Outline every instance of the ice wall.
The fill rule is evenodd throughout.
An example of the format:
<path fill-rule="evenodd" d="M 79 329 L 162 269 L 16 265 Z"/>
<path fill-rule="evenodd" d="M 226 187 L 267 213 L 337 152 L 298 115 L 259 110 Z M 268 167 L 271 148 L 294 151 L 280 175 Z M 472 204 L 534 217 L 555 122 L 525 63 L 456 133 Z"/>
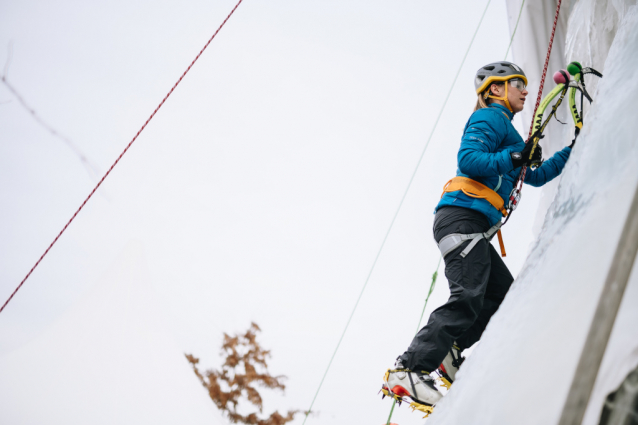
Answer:
<path fill-rule="evenodd" d="M 585 66 L 590 66 L 604 73 L 605 60 L 618 29 L 619 23 L 632 5 L 636 5 L 636 0 L 562 0 L 552 52 L 548 68 L 548 75 L 543 93 L 544 97 L 553 87 L 551 77 L 556 70 L 563 68 L 571 61 L 579 61 Z M 529 80 L 529 100 L 527 108 L 519 115 L 527 132 L 532 120 L 533 106 L 535 102 L 557 4 L 556 0 L 525 2 L 512 45 L 512 60 L 524 68 Z M 546 158 L 561 149 L 573 139 L 573 126 L 561 125 L 557 120 L 552 120 L 547 128 L 542 144 Z M 560 177 L 543 187 L 534 226 L 535 235 L 539 232 L 560 182 Z M 514 32 L 523 0 L 506 0 L 510 33 Z M 564 102 L 557 113 L 562 122 L 569 120 L 568 102 Z M 589 79 L 587 83 L 590 94 L 595 97 L 598 84 L 597 79 Z M 585 120 L 590 110 L 587 103 L 583 111 Z"/>
<path fill-rule="evenodd" d="M 617 23 L 617 29 L 604 63 L 605 76 L 598 85 L 595 102 L 587 115 L 585 127 L 566 167 L 555 197 L 548 210 L 537 240 L 522 270 L 503 304 L 488 326 L 480 344 L 463 366 L 451 391 L 439 404 L 428 424 L 552 424 L 558 421 L 593 314 L 638 180 L 638 122 L 633 104 L 638 95 L 638 80 L 633 76 L 638 64 L 638 6 L 626 3 Z M 584 423 L 596 423 L 604 396 L 615 387 L 638 362 L 638 341 L 635 337 L 636 310 L 634 306 L 638 303 L 638 270 L 634 269 L 612 335 Z M 592 58 L 605 56 L 592 47 Z M 577 3 L 572 13 L 579 13 Z"/>
<path fill-rule="evenodd" d="M 578 61 L 587 66 L 591 66 L 604 73 L 605 62 L 611 46 L 615 38 L 620 23 L 632 6 L 636 4 L 636 0 L 608 0 L 604 1 L 588 0 L 580 0 L 574 6 L 569 18 L 564 57 L 566 62 Z M 587 82 L 589 93 L 595 97 L 598 85 L 598 78 Z M 584 114 L 586 118 L 589 110 L 586 108 Z"/>
<path fill-rule="evenodd" d="M 523 137 L 527 138 L 531 122 L 549 42 L 557 5 L 557 0 L 530 1 L 518 0 L 506 0 L 510 33 L 516 31 L 511 47 L 512 55 L 509 59 L 521 66 L 528 78 L 528 101 L 525 109 L 514 118 L 522 121 Z M 548 76 L 544 84 L 543 97 L 553 89 L 552 75 L 556 70 L 567 67 L 564 60 L 565 54 L 565 42 L 570 11 L 574 6 L 575 0 L 563 0 L 556 29 L 552 51 L 548 67 Z M 545 157 L 549 157 L 569 143 L 569 129 L 553 119 L 547 127 L 545 132 L 546 136 L 541 143 Z M 543 222 L 545 214 L 554 196 L 560 181 L 560 176 L 543 187 L 538 207 L 537 219 L 533 224 L 534 234 L 537 235 Z M 564 105 L 558 115 L 563 122 L 568 113 Z M 520 20 L 516 26 L 520 13 Z"/>
<path fill-rule="evenodd" d="M 540 1 L 506 0 L 510 33 L 516 28 L 516 33 L 512 43 L 510 60 L 521 66 L 528 78 L 529 101 L 526 109 L 519 114 L 524 123 L 524 128 L 528 130 L 532 119 L 533 107 L 538 90 L 556 9 L 556 1 L 546 0 Z M 569 12 L 575 0 L 563 0 L 555 34 L 555 40 L 550 58 L 548 69 L 555 70 L 565 66 L 563 59 L 565 51 L 565 46 L 563 42 L 566 38 Z M 543 95 L 549 93 L 552 88 L 551 79 L 545 84 Z M 521 13 L 521 4 L 523 8 Z"/>

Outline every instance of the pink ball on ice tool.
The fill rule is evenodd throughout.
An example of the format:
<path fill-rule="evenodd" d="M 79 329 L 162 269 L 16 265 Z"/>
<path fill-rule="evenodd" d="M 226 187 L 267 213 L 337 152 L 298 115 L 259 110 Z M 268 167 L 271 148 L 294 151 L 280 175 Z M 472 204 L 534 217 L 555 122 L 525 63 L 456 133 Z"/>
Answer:
<path fill-rule="evenodd" d="M 570 77 L 568 72 L 566 71 L 568 70 L 561 69 L 554 74 L 553 78 L 555 83 L 558 84 L 566 84 L 570 81 Z"/>

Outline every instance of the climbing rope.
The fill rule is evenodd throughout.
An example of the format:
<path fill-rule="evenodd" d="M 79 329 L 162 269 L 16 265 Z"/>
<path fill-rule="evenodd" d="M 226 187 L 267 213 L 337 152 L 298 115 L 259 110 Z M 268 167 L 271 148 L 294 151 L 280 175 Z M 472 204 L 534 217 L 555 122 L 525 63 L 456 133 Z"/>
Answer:
<path fill-rule="evenodd" d="M 488 1 L 467 49 L 440 110 L 424 147 L 394 215 L 370 269 L 344 329 L 333 353 L 318 387 L 302 424 L 305 424 L 320 391 L 334 359 L 354 315 L 372 274 L 394 224 L 417 172 L 444 110 L 453 89 L 473 43 L 485 16 L 491 0 Z"/>
<path fill-rule="evenodd" d="M 239 0 L 231 11 L 218 28 L 177 81 L 149 117 L 123 151 L 100 180 L 80 206 L 31 269 L 0 309 L 0 314 L 29 277 L 72 222 L 101 185 L 104 181 L 138 137 L 175 89 L 192 67 L 219 32 L 242 2 L 244 0 Z"/>
<path fill-rule="evenodd" d="M 538 93 L 528 136 L 526 143 L 529 143 L 533 132 L 534 122 L 534 118 L 540 104 L 550 57 L 560 9 L 562 0 L 558 0 L 556 11 L 548 47 L 548 49 L 542 74 Z M 527 166 L 523 166 L 510 195 L 508 208 L 509 213 L 503 224 L 507 223 L 518 203 L 519 202 L 526 174 Z"/>
<path fill-rule="evenodd" d="M 543 70 L 540 82 L 539 90 L 537 95 L 537 99 L 532 117 L 534 117 L 540 104 L 543 90 L 550 57 L 559 14 L 560 9 L 562 0 L 558 0 L 557 6 L 549 43 Z M 534 121 L 533 123 L 533 119 L 529 129 L 528 140 L 532 134 Z"/>
<path fill-rule="evenodd" d="M 433 273 L 430 288 L 425 300 L 423 309 L 417 326 L 416 332 L 417 334 L 420 329 L 421 325 L 424 314 L 430 297 L 434 289 L 435 285 L 438 275 L 438 269 L 439 269 L 442 258 L 442 256 L 440 256 L 435 272 Z"/>
<path fill-rule="evenodd" d="M 504 60 L 506 60 L 508 55 L 515 36 L 520 20 L 525 2 L 525 0 L 523 0 L 520 8 L 519 13 L 513 32 L 505 55 Z"/>

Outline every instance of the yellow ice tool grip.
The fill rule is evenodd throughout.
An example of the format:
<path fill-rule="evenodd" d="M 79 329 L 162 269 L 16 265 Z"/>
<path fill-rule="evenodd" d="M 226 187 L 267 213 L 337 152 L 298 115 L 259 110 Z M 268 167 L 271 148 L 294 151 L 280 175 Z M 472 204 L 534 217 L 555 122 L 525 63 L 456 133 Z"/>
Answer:
<path fill-rule="evenodd" d="M 505 216 L 507 216 L 507 211 L 504 207 L 504 202 L 503 198 L 490 188 L 474 180 L 464 177 L 457 176 L 447 182 L 444 186 L 442 196 L 446 193 L 458 191 L 460 190 L 466 195 L 473 198 L 478 198 L 487 200 L 489 203 Z M 506 257 L 506 254 L 501 232 L 499 229 L 497 234 L 502 257 Z"/>

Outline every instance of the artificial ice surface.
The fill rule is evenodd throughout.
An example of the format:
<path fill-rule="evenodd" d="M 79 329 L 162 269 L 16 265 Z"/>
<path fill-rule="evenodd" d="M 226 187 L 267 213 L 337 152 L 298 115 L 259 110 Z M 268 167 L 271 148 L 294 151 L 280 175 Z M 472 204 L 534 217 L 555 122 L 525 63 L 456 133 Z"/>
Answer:
<path fill-rule="evenodd" d="M 267 2 L 246 1 L 90 202 L 0 317 L 0 422 L 10 424 L 120 424 L 225 423 L 188 366 L 183 352 L 199 355 L 206 367 L 215 366 L 222 332 L 239 332 L 254 320 L 262 327 L 262 345 L 273 350 L 271 372 L 288 375 L 286 395 L 265 396 L 266 409 L 308 408 L 436 116 L 487 2 L 339 1 L 306 2 L 275 0 Z M 545 92 L 552 88 L 551 73 L 575 59 L 606 74 L 599 84 L 588 82 L 596 104 L 586 109 L 585 128 L 561 179 L 544 187 L 537 219 L 538 238 L 510 294 L 429 423 L 436 424 L 551 424 L 557 420 L 638 177 L 635 110 L 638 24 L 635 1 L 564 0 Z M 3 72 L 41 117 L 75 141 L 104 172 L 236 1 L 26 1 L 0 4 L 2 50 L 12 41 L 13 59 Z M 518 33 L 507 57 L 508 35 L 504 3 L 492 1 L 420 170 L 321 391 L 307 424 L 382 424 L 391 407 L 377 395 L 384 371 L 410 343 L 439 255 L 431 236 L 432 212 L 445 182 L 454 174 L 459 138 L 475 101 L 472 79 L 479 66 L 504 58 L 520 63 L 530 78 L 529 115 L 540 76 L 555 7 L 554 1 L 526 1 Z M 0 94 L 0 209 L 0 290 L 5 300 L 93 186 L 82 165 L 62 142 L 41 128 L 3 85 Z M 585 423 L 596 424 L 603 399 L 638 362 L 634 327 L 638 285 L 633 274 L 599 376 Z M 539 191 L 526 186 L 521 205 L 504 230 L 508 267 L 518 275 L 530 241 Z M 553 122 L 542 144 L 547 155 L 570 143 L 569 127 Z M 441 272 L 424 316 L 447 299 L 446 282 Z M 395 410 L 393 422 L 405 425 L 423 421 L 404 407 Z M 522 1 L 507 1 L 511 32 Z M 531 117 L 524 115 L 514 121 L 526 133 Z"/>
<path fill-rule="evenodd" d="M 638 121 L 632 103 L 638 95 L 638 80 L 634 77 L 638 63 L 638 7 L 631 2 L 600 2 L 582 1 L 574 5 L 567 33 L 568 47 L 566 63 L 574 59 L 605 73 L 594 94 L 595 101 L 585 118 L 585 125 L 563 174 L 537 239 L 522 270 L 501 307 L 488 326 L 479 345 L 464 364 L 450 393 L 440 402 L 428 424 L 552 424 L 558 421 L 625 219 L 638 183 Z M 634 267 L 598 377 L 583 424 L 597 424 L 605 395 L 616 389 L 625 377 L 638 363 L 638 342 L 634 325 L 638 322 L 638 271 Z M 606 10 L 605 25 L 592 18 L 601 10 Z M 606 36 L 611 45 L 608 51 L 605 43 L 600 40 Z M 582 29 L 590 22 L 588 32 Z"/>

